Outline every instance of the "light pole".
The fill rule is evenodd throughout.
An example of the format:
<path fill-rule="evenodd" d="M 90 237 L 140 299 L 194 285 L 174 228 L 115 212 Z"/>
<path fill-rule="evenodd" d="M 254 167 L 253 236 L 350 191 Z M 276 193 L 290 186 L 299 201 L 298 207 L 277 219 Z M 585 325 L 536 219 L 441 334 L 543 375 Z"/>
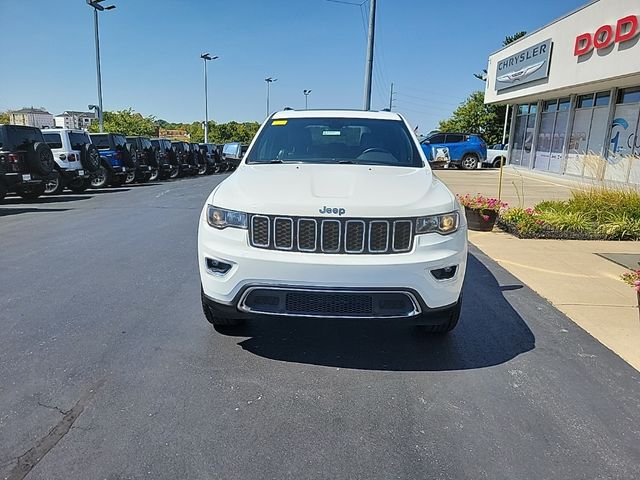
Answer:
<path fill-rule="evenodd" d="M 98 85 L 98 110 L 99 130 L 102 134 L 104 130 L 103 123 L 103 110 L 102 95 L 101 76 L 100 57 L 99 36 L 98 15 L 98 11 L 111 10 L 115 9 L 116 5 L 110 5 L 104 8 L 100 3 L 105 0 L 86 0 L 86 3 L 93 8 L 94 12 L 95 47 L 96 51 L 97 87 Z"/>
<path fill-rule="evenodd" d="M 204 138 L 204 143 L 208 143 L 208 91 L 207 68 L 207 61 L 214 60 L 220 58 L 217 56 L 211 56 L 208 52 L 200 56 L 204 62 L 204 81 L 205 103 L 205 115 Z"/>
<path fill-rule="evenodd" d="M 268 77 L 264 79 L 267 85 L 266 109 L 266 116 L 268 117 L 270 113 L 270 84 L 277 81 L 277 79 L 278 78 Z"/>
<path fill-rule="evenodd" d="M 368 45 L 366 63 L 365 83 L 364 94 L 364 110 L 366 111 L 370 110 L 371 104 L 372 76 L 373 72 L 374 54 L 375 21 L 376 11 L 376 0 L 370 0 L 369 28 L 368 35 Z"/>
<path fill-rule="evenodd" d="M 311 90 L 309 90 L 305 89 L 304 91 L 303 89 L 303 93 L 305 97 L 305 110 L 309 109 L 308 108 L 308 97 L 311 92 Z"/>

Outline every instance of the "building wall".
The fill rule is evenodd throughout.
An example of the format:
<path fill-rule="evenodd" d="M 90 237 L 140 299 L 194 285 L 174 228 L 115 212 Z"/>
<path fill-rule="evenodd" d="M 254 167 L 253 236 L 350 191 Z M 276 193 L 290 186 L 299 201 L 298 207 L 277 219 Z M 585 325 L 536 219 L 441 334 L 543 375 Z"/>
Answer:
<path fill-rule="evenodd" d="M 17 125 L 32 126 L 40 128 L 46 127 L 50 127 L 54 125 L 54 119 L 52 115 L 46 112 L 42 113 L 17 113 L 13 112 L 15 113 L 11 113 L 10 118 L 11 123 Z"/>
<path fill-rule="evenodd" d="M 522 103 L 527 101 L 559 97 L 569 93 L 576 94 L 640 84 L 640 36 L 637 35 L 629 41 L 617 44 L 602 50 L 593 50 L 590 54 L 577 57 L 574 53 L 577 37 L 586 33 L 595 33 L 601 26 L 610 25 L 614 31 L 618 20 L 632 15 L 638 17 L 640 13 L 640 2 L 636 0 L 598 0 L 542 29 L 536 31 L 490 56 L 488 64 L 485 98 L 487 103 Z M 496 91 L 496 77 L 499 76 L 498 67 L 501 61 L 549 39 L 553 41 L 548 78 L 529 83 L 514 82 L 513 88 L 500 92 Z"/>
<path fill-rule="evenodd" d="M 598 0 L 505 48 L 490 57 L 485 99 L 487 103 L 506 103 L 514 105 L 510 135 L 510 162 L 517 166 L 550 173 L 568 175 L 590 180 L 609 181 L 640 186 L 640 16 L 640 1 Z M 598 49 L 593 49 L 583 54 L 576 49 L 577 38 L 589 32 L 592 39 L 600 29 L 600 42 L 611 32 L 615 36 L 618 24 L 623 25 L 619 33 L 629 39 Z M 540 45 L 549 40 L 553 43 L 550 58 L 540 54 Z M 534 69 L 544 61 L 548 61 L 548 78 L 542 68 L 529 75 L 528 68 Z M 633 36 L 633 19 L 638 23 L 637 33 Z"/>

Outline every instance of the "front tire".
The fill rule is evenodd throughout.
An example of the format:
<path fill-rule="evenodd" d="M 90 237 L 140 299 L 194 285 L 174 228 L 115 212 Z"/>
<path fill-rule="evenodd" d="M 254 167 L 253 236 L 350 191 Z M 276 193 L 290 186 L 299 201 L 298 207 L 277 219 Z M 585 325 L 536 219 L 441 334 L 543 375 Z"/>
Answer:
<path fill-rule="evenodd" d="M 110 176 L 108 171 L 105 167 L 101 165 L 97 170 L 97 171 L 92 174 L 90 183 L 92 188 L 97 189 L 105 188 L 109 182 L 109 176 Z"/>
<path fill-rule="evenodd" d="M 208 322 L 213 325 L 216 330 L 222 331 L 241 326 L 244 320 L 227 318 L 219 315 L 211 305 L 207 303 L 202 286 L 201 289 L 201 301 L 204 315 Z"/>
<path fill-rule="evenodd" d="M 155 182 L 159 180 L 160 178 L 160 170 L 157 168 L 152 168 L 152 170 L 148 180 L 150 181 L 148 182 Z"/>
<path fill-rule="evenodd" d="M 44 195 L 57 195 L 62 193 L 64 189 L 64 183 L 61 177 L 59 175 L 58 177 L 47 181 L 45 185 Z"/>
<path fill-rule="evenodd" d="M 506 161 L 502 159 L 502 157 L 495 160 L 492 165 L 493 168 L 500 168 L 501 163 L 501 159 L 504 166 L 506 163 Z"/>
<path fill-rule="evenodd" d="M 127 173 L 123 183 L 127 184 L 131 184 L 135 182 L 136 180 L 136 172 L 135 170 L 131 170 L 128 172 Z"/>
<path fill-rule="evenodd" d="M 466 154 L 462 159 L 460 165 L 462 169 L 467 170 L 473 170 L 477 168 L 479 161 L 478 157 L 474 154 Z"/>

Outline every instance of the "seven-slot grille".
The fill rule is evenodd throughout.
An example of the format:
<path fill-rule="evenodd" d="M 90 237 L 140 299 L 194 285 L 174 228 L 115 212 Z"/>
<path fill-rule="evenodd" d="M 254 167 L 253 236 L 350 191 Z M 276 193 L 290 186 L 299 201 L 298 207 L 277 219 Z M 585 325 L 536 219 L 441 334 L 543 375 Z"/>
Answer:
<path fill-rule="evenodd" d="M 413 219 L 349 219 L 289 217 L 258 215 L 251 215 L 250 220 L 249 236 L 251 245 L 257 248 L 314 253 L 367 254 L 385 254 L 409 252 L 413 246 Z"/>

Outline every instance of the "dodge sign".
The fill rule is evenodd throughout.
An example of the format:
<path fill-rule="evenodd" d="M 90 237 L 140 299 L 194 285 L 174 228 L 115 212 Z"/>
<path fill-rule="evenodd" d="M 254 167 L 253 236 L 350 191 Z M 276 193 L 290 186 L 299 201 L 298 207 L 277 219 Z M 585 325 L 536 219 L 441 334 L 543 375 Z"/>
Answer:
<path fill-rule="evenodd" d="M 547 78 L 549 74 L 552 46 L 552 40 L 550 39 L 530 47 L 514 55 L 498 61 L 497 68 L 495 86 L 496 91 L 500 91 L 532 82 L 538 80 Z"/>

